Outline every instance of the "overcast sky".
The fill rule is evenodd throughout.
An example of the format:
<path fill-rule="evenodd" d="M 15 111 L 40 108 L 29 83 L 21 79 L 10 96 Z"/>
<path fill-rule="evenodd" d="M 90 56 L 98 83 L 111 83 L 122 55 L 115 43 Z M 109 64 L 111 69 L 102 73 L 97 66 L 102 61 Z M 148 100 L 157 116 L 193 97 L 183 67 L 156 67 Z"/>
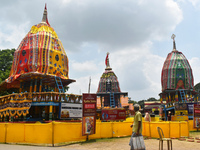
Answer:
<path fill-rule="evenodd" d="M 117 76 L 120 86 L 122 92 L 128 92 L 128 96 L 137 101 L 152 97 L 159 98 L 158 94 L 161 92 L 161 70 L 168 53 L 172 52 L 172 47 L 173 43 L 171 37 L 172 33 L 176 35 L 176 48 L 186 56 L 192 68 L 195 84 L 200 82 L 200 4 L 200 0 L 61 0 L 57 1 L 53 0 L 36 0 L 32 1 L 22 0 L 0 0 L 0 49 L 13 48 L 17 48 L 19 44 L 29 31 L 32 26 L 41 22 L 45 3 L 47 3 L 48 17 L 49 23 L 55 30 L 63 44 L 69 59 L 69 78 L 76 80 L 76 83 L 70 84 L 68 93 L 79 94 L 84 93 L 88 91 L 89 77 L 91 77 L 91 92 L 96 93 L 98 86 L 99 80 L 105 69 L 105 61 L 106 53 L 110 52 L 110 65 Z"/>

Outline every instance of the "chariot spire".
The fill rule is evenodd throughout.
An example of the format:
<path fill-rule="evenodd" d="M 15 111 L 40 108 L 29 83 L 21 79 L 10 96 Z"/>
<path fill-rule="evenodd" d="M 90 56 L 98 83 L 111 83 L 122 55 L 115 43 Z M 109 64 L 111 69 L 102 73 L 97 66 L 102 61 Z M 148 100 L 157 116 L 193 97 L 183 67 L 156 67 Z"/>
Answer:
<path fill-rule="evenodd" d="M 173 33 L 171 37 L 173 40 L 173 51 L 176 51 L 176 46 L 175 39 L 176 35 L 174 34 Z"/>
<path fill-rule="evenodd" d="M 46 3 L 45 6 L 43 15 L 42 22 L 40 23 L 45 23 L 49 25 L 50 26 L 49 22 L 48 21 L 47 12 Z"/>

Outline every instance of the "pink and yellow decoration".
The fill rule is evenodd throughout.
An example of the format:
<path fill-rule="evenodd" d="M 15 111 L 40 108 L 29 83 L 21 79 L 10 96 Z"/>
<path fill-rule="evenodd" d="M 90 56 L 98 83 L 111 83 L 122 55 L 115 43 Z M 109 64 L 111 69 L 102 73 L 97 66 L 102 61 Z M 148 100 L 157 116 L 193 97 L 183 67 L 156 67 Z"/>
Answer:
<path fill-rule="evenodd" d="M 31 30 L 28 33 L 21 42 L 14 54 L 14 58 L 9 78 L 5 82 L 10 83 L 14 81 L 19 78 L 20 80 L 22 77 L 29 76 L 41 76 L 45 75 L 53 76 L 57 76 L 64 80 L 68 80 L 69 79 L 68 74 L 68 58 L 61 42 L 53 28 L 50 25 L 47 18 L 47 10 L 45 5 L 45 8 L 42 21 L 42 22 L 36 25 L 32 26 Z M 13 84 L 19 87 L 19 82 L 16 82 Z"/>

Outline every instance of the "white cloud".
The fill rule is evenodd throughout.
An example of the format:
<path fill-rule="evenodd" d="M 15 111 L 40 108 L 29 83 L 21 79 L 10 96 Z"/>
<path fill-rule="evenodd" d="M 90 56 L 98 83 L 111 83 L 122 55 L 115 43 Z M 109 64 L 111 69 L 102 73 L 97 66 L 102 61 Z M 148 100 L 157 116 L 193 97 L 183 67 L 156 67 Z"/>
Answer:
<path fill-rule="evenodd" d="M 154 55 L 150 53 L 151 43 L 149 43 L 144 45 L 139 48 L 128 49 L 124 49 L 120 51 L 111 53 L 110 56 L 110 65 L 113 70 L 117 76 L 120 84 L 121 90 L 123 92 L 128 92 L 129 97 L 132 97 L 133 100 L 148 99 L 146 98 L 152 97 L 159 98 L 158 95 L 161 91 L 161 72 L 162 68 L 165 58 L 159 57 L 161 56 Z"/>
<path fill-rule="evenodd" d="M 88 91 L 89 79 L 89 77 L 85 76 L 87 77 L 83 77 L 77 78 L 75 83 L 70 84 L 69 89 L 70 90 L 66 93 L 80 94 L 89 92 Z"/>
<path fill-rule="evenodd" d="M 150 91 L 152 92 L 148 95 L 151 97 L 155 97 L 158 98 L 158 94 L 160 93 L 162 89 L 161 82 L 161 74 L 162 68 L 165 60 L 166 59 L 159 56 L 150 54 L 146 57 L 146 62 L 145 60 L 144 65 L 143 72 L 149 84 L 149 86 L 147 90 L 146 88 L 146 92 Z"/>
<path fill-rule="evenodd" d="M 82 62 L 72 62 L 72 69 L 75 71 L 81 72 L 84 71 L 90 71 L 91 72 L 97 70 L 97 68 L 96 64 L 92 61 L 88 61 L 84 62 L 80 63 Z"/>
<path fill-rule="evenodd" d="M 196 57 L 191 58 L 193 59 L 188 60 L 192 69 L 193 73 L 194 83 L 194 87 L 195 85 L 196 84 L 200 82 L 200 58 Z"/>
<path fill-rule="evenodd" d="M 103 0 L 99 1 L 89 0 L 67 0 L 57 1 L 49 0 L 47 4 L 48 14 L 50 23 L 57 33 L 63 44 L 69 58 L 70 70 L 70 78 L 75 79 L 76 83 L 70 84 L 69 92 L 77 94 L 88 91 L 89 77 L 92 77 L 91 92 L 97 92 L 99 80 L 105 68 L 104 63 L 106 52 L 110 51 L 110 63 L 119 80 L 122 92 L 128 92 L 130 97 L 135 100 L 146 99 L 150 97 L 157 97 L 161 90 L 161 69 L 165 59 L 151 52 L 152 46 L 155 42 L 168 39 L 177 26 L 183 19 L 183 14 L 181 8 L 172 0 L 140 0 L 136 1 L 126 0 Z M 1 15 L 0 22 L 0 48 L 5 47 L 10 48 L 17 47 L 22 39 L 30 29 L 32 25 L 39 23 L 42 19 L 42 15 L 45 2 L 40 0 L 31 1 L 19 0 L 12 3 L 5 1 L 1 1 L 0 11 Z M 196 67 L 198 61 L 193 60 Z"/>
<path fill-rule="evenodd" d="M 178 0 L 176 1 L 180 4 L 184 4 L 189 6 L 191 5 L 194 7 L 192 8 L 199 9 L 200 9 L 200 1 L 198 0 Z"/>
<path fill-rule="evenodd" d="M 200 1 L 198 0 L 189 0 L 189 2 L 191 2 L 194 7 L 195 7 L 200 4 Z"/>
<path fill-rule="evenodd" d="M 91 93 L 96 93 L 98 88 L 99 81 L 101 76 L 101 74 L 95 74 L 97 75 L 89 76 L 84 76 L 77 78 L 75 83 L 70 84 L 70 86 L 68 87 L 70 87 L 68 92 L 66 93 L 71 93 L 78 94 L 87 93 L 89 88 L 89 80 L 91 76 L 90 94 Z"/>
<path fill-rule="evenodd" d="M 65 3 L 69 3 L 73 0 L 63 0 L 62 1 L 65 5 Z"/>
<path fill-rule="evenodd" d="M 56 19 L 58 31 L 56 30 L 60 36 L 60 37 L 65 39 L 64 46 L 72 50 L 80 49 L 85 42 L 88 44 L 92 43 L 96 43 L 99 48 L 99 53 L 103 51 L 110 51 L 110 64 L 118 78 L 122 92 L 128 92 L 130 97 L 135 100 L 147 99 L 147 98 L 152 97 L 159 98 L 158 95 L 161 91 L 161 71 L 165 58 L 152 54 L 150 50 L 154 41 L 161 41 L 169 37 L 179 23 L 182 21 L 183 17 L 182 11 L 175 1 L 169 0 L 165 0 L 159 1 L 155 0 L 131 1 L 126 0 L 124 1 L 94 1 L 86 0 L 81 5 L 76 1 L 71 1 L 66 4 L 66 9 L 60 10 L 58 14 L 66 14 L 62 20 L 59 18 Z M 92 74 L 92 81 L 91 91 L 96 93 L 99 80 L 103 71 L 97 73 L 83 73 L 82 76 L 77 77 L 77 83 L 70 85 L 70 89 L 74 91 L 80 88 L 82 92 L 87 92 L 89 79 Z M 80 61 L 74 65 L 70 71 L 78 70 L 87 72 L 91 68 L 95 66 L 87 67 L 89 65 L 93 65 L 90 60 L 82 63 L 81 65 Z M 102 71 L 102 65 L 96 65 L 97 69 Z M 103 63 L 105 58 L 102 58 Z"/>
<path fill-rule="evenodd" d="M 79 5 L 79 0 L 74 0 L 66 4 L 64 9 L 59 10 L 53 17 L 58 24 L 57 25 L 59 35 L 67 41 L 63 42 L 65 47 L 69 47 L 69 49 L 79 49 L 83 42 L 94 42 L 98 44 L 102 50 L 108 49 L 111 51 L 118 50 L 130 47 L 139 46 L 144 43 L 150 40 L 160 40 L 165 39 L 169 32 L 172 32 L 182 19 L 182 12 L 176 3 L 171 0 L 164 0 L 160 1 L 154 0 L 145 0 L 140 3 L 142 1 L 134 1 L 126 0 L 122 2 L 121 0 L 110 1 L 104 0 L 100 1 L 86 0 L 83 5 Z M 55 17 L 57 16 L 62 16 L 62 19 Z"/>
<path fill-rule="evenodd" d="M 0 49 L 15 48 L 17 48 L 21 41 L 25 36 L 27 34 L 26 31 L 27 27 L 29 24 L 29 22 L 24 22 L 23 24 L 17 25 L 11 25 L 9 24 L 5 26 L 0 23 L 0 44 L 1 48 Z"/>

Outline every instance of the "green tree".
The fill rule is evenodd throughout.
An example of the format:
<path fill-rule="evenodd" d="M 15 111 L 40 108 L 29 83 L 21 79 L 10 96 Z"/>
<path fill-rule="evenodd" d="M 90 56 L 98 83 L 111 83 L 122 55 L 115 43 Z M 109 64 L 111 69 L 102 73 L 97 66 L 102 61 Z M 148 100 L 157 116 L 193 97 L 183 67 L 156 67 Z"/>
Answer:
<path fill-rule="evenodd" d="M 195 91 L 198 92 L 198 98 L 200 95 L 200 82 L 198 83 L 194 86 Z"/>
<path fill-rule="evenodd" d="M 200 82 L 198 83 L 194 86 L 194 89 L 198 92 L 200 92 Z"/>
<path fill-rule="evenodd" d="M 133 105 L 137 103 L 137 101 L 131 100 L 131 97 L 128 97 L 128 103 L 131 104 L 132 102 Z"/>
<path fill-rule="evenodd" d="M 138 103 L 141 107 L 142 110 L 144 107 L 144 101 L 147 101 L 145 100 L 142 100 L 138 101 Z"/>
<path fill-rule="evenodd" d="M 9 77 L 11 68 L 12 67 L 12 63 L 15 50 L 16 49 L 6 49 L 4 50 L 0 50 L 0 83 L 1 83 L 7 79 Z M 15 89 L 8 89 L 5 91 L 1 90 L 0 92 L 0 96 L 1 96 L 13 93 L 13 92 L 17 92 L 17 90 Z"/>
<path fill-rule="evenodd" d="M 2 82 L 9 77 L 10 72 L 12 65 L 13 58 L 15 50 L 16 49 L 10 49 L 12 50 L 8 49 L 4 49 L 6 50 L 0 50 L 0 83 Z"/>
<path fill-rule="evenodd" d="M 160 101 L 158 100 L 153 97 L 149 98 L 148 97 L 147 101 Z"/>

